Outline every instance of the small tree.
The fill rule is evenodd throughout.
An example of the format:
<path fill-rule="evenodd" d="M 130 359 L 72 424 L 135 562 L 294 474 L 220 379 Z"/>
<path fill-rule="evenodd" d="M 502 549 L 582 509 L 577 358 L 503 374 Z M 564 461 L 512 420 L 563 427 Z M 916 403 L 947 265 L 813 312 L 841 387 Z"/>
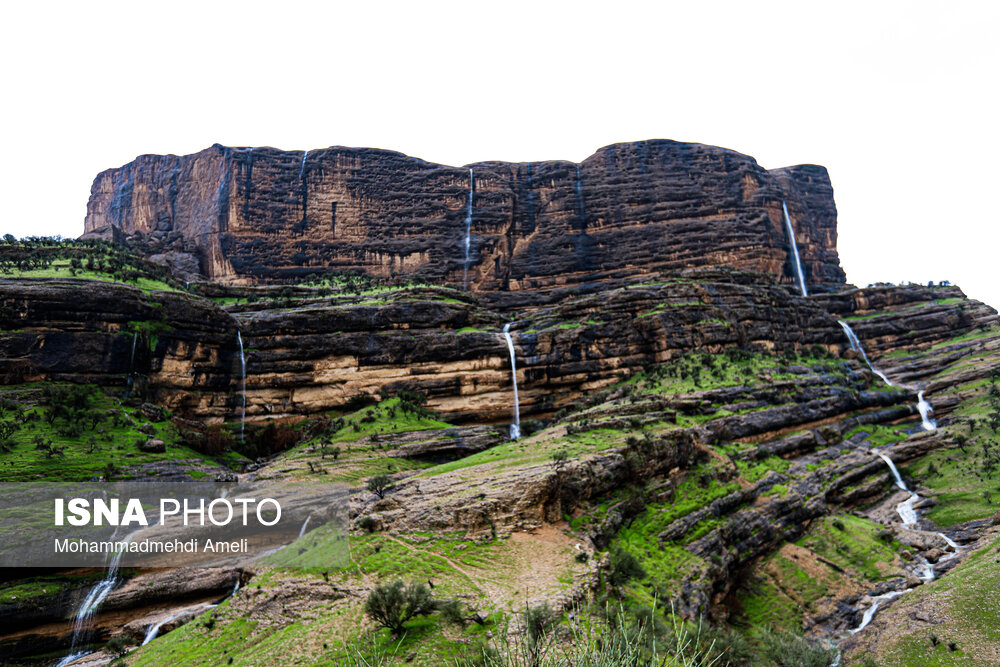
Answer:
<path fill-rule="evenodd" d="M 0 450 L 8 452 L 11 446 L 13 437 L 20 427 L 20 425 L 12 421 L 0 421 Z"/>
<path fill-rule="evenodd" d="M 390 476 L 384 473 L 382 473 L 368 479 L 366 487 L 368 491 L 375 493 L 380 499 L 384 498 L 385 492 L 394 485 Z"/>
<path fill-rule="evenodd" d="M 565 447 L 561 447 L 551 452 L 550 457 L 554 468 L 559 469 L 562 467 L 569 458 L 569 452 Z"/>
<path fill-rule="evenodd" d="M 390 584 L 380 584 L 370 593 L 365 605 L 365 611 L 377 624 L 388 629 L 396 636 L 401 635 L 406 622 L 416 617 L 429 615 L 437 609 L 437 604 L 426 585 L 414 582 L 406 586 L 400 579 Z"/>
<path fill-rule="evenodd" d="M 609 563 L 609 582 L 615 586 L 620 586 L 631 580 L 645 577 L 647 573 L 641 565 L 638 559 L 631 553 L 625 550 L 620 547 L 616 547 L 610 554 Z"/>

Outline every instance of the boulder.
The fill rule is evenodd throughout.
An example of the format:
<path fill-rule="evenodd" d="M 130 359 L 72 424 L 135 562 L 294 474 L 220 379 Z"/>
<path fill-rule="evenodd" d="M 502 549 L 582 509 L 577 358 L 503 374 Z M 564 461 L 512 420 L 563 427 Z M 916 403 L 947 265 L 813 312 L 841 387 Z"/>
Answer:
<path fill-rule="evenodd" d="M 150 439 L 139 445 L 140 450 L 147 453 L 164 453 L 166 450 L 166 446 L 164 441 L 160 439 Z"/>

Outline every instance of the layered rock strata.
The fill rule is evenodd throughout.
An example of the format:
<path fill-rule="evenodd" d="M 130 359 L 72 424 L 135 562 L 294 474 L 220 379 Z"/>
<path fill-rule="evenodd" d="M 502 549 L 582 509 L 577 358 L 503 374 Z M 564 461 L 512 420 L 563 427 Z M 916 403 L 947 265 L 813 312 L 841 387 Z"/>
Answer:
<path fill-rule="evenodd" d="M 101 172 L 93 183 L 83 237 L 127 240 L 188 275 L 196 266 L 210 280 L 237 283 L 263 282 L 331 271 L 357 270 L 375 276 L 405 275 L 482 290 L 524 290 L 698 267 L 726 265 L 776 276 L 790 284 L 794 281 L 781 205 L 786 200 L 791 215 L 806 277 L 811 284 L 842 284 L 844 279 L 836 251 L 836 211 L 829 176 L 823 166 L 805 165 L 767 171 L 746 155 L 716 147 L 662 140 L 607 145 L 579 164 L 563 161 L 523 163 L 483 162 L 457 168 L 435 164 L 390 151 L 334 147 L 309 152 L 215 146 L 190 156 L 145 155 L 122 167 Z"/>

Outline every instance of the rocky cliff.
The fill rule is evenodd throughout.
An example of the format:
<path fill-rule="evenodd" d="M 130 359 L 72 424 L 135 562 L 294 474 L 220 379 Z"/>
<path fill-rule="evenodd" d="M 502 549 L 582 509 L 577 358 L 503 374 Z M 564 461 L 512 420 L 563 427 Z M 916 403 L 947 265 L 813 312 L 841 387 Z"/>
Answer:
<path fill-rule="evenodd" d="M 127 165 L 101 173 L 94 182 L 85 223 L 85 238 L 126 238 L 183 273 L 231 283 L 257 283 L 332 271 L 359 270 L 375 276 L 407 275 L 438 283 L 465 285 L 475 291 L 520 290 L 719 265 L 768 274 L 789 283 L 794 281 L 781 205 L 786 200 L 809 284 L 843 284 L 836 248 L 836 212 L 830 180 L 824 167 L 806 165 L 767 171 L 749 157 L 723 148 L 661 140 L 606 146 L 581 163 L 558 161 L 526 163 L 482 162 L 455 169 L 388 151 L 337 147 L 304 152 L 215 146 L 188 157 L 143 155 Z"/>
<path fill-rule="evenodd" d="M 110 387 L 139 381 L 148 397 L 188 417 L 215 422 L 238 420 L 242 407 L 241 339 L 246 363 L 246 417 L 250 422 L 275 417 L 302 417 L 344 407 L 356 399 L 384 397 L 411 390 L 428 396 L 428 406 L 457 422 L 509 421 L 512 410 L 510 359 L 501 328 L 511 318 L 522 416 L 552 415 L 586 393 L 606 386 L 651 364 L 666 363 L 694 350 L 804 350 L 816 345 L 839 353 L 849 347 L 836 318 L 848 317 L 874 353 L 908 345 L 937 343 L 991 320 L 993 309 L 965 299 L 958 288 L 895 287 L 848 291 L 804 299 L 758 275 L 698 269 L 668 281 L 637 282 L 584 295 L 558 291 L 554 304 L 506 310 L 502 298 L 475 298 L 440 288 L 405 288 L 326 295 L 316 288 L 298 288 L 291 297 L 278 297 L 279 291 L 230 288 L 211 298 L 166 291 L 147 293 L 124 285 L 78 280 L 0 281 L 0 372 L 6 384 L 43 380 L 91 382 Z M 879 317 L 853 314 L 878 307 Z"/>

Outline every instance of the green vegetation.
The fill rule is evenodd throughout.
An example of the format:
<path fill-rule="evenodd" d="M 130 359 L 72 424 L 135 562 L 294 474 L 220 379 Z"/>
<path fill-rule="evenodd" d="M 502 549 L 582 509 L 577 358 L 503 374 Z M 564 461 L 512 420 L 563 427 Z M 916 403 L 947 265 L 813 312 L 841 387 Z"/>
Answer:
<path fill-rule="evenodd" d="M 714 500 L 739 490 L 738 484 L 719 482 L 712 466 L 704 465 L 690 471 L 674 492 L 675 502 L 649 504 L 643 512 L 618 532 L 612 546 L 614 553 L 628 554 L 635 559 L 637 567 L 632 572 L 636 581 L 627 588 L 627 597 L 640 604 L 651 605 L 657 598 L 664 599 L 674 592 L 684 576 L 704 568 L 704 561 L 683 548 L 684 538 L 679 542 L 665 542 L 659 536 L 674 521 L 706 506 Z M 693 526 L 694 535 L 706 534 L 712 523 Z"/>
<path fill-rule="evenodd" d="M 0 275 L 21 278 L 78 278 L 130 284 L 146 291 L 159 290 L 180 290 L 181 286 L 173 280 L 165 267 L 148 261 L 139 253 L 122 246 L 98 241 L 78 241 L 69 239 L 33 237 L 19 241 L 9 237 L 0 242 Z"/>
<path fill-rule="evenodd" d="M 190 465 L 194 473 L 200 464 L 211 462 L 209 458 L 179 443 L 180 437 L 176 427 L 169 421 L 151 421 L 135 407 L 122 404 L 93 385 L 74 385 L 58 383 L 39 383 L 0 388 L 0 420 L 3 451 L 0 455 L 0 481 L 81 481 L 100 476 L 124 479 L 131 477 L 133 468 L 150 463 L 170 461 L 180 464 L 180 469 Z M 142 452 L 139 446 L 149 439 L 161 439 L 167 444 L 165 453 Z"/>
<path fill-rule="evenodd" d="M 650 367 L 632 377 L 626 384 L 635 384 L 639 393 L 679 395 L 710 389 L 738 386 L 753 386 L 801 377 L 797 374 L 789 372 L 788 367 L 792 365 L 807 367 L 816 371 L 843 377 L 846 371 L 838 360 L 819 354 L 797 354 L 793 353 L 774 355 L 732 348 L 718 354 L 702 353 L 687 353 L 665 364 Z M 822 347 L 814 351 L 826 353 Z"/>
<path fill-rule="evenodd" d="M 865 433 L 864 441 L 870 448 L 884 448 L 906 439 L 908 436 L 901 428 L 893 426 L 887 426 L 879 424 L 869 424 L 856 427 L 844 435 L 844 439 L 847 440 L 860 433 Z"/>
<path fill-rule="evenodd" d="M 743 619 L 751 627 L 771 627 L 800 633 L 803 615 L 817 612 L 817 603 L 840 590 L 850 590 L 852 582 L 863 581 L 870 584 L 901 575 L 897 554 L 900 544 L 877 523 L 858 516 L 843 514 L 825 516 L 814 521 L 805 535 L 791 546 L 782 549 L 765 559 L 739 592 L 738 597 Z"/>
<path fill-rule="evenodd" d="M 968 557 L 946 576 L 940 578 L 909 593 L 890 611 L 896 631 L 888 634 L 880 640 L 877 658 L 879 664 L 909 667 L 964 665 L 990 665 L 1000 638 L 1000 565 L 1000 540 L 994 540 Z M 912 623 L 910 615 L 916 609 L 931 609 L 940 622 L 932 626 Z"/>
<path fill-rule="evenodd" d="M 806 535 L 794 544 L 808 549 L 819 556 L 860 578 L 873 582 L 899 575 L 899 569 L 893 565 L 900 545 L 882 526 L 868 519 L 848 514 L 825 516 L 814 521 Z"/>
<path fill-rule="evenodd" d="M 749 482 L 755 483 L 761 480 L 771 471 L 782 473 L 786 472 L 790 466 L 791 462 L 774 455 L 763 459 L 749 462 L 742 460 L 734 460 L 741 476 Z"/>
<path fill-rule="evenodd" d="M 449 424 L 440 420 L 430 411 L 412 401 L 401 398 L 392 398 L 377 404 L 363 408 L 337 421 L 338 428 L 324 440 L 331 443 L 354 442 L 366 437 L 423 430 L 449 428 Z"/>
<path fill-rule="evenodd" d="M 1000 387 L 997 383 L 998 378 L 995 374 L 987 383 L 978 383 L 977 393 L 964 401 L 952 414 L 953 423 L 946 428 L 954 444 L 952 448 L 936 450 L 901 469 L 901 473 L 915 480 L 931 491 L 938 503 L 926 513 L 927 518 L 946 528 L 969 520 L 991 517 L 1000 508 L 1000 410 Z"/>

